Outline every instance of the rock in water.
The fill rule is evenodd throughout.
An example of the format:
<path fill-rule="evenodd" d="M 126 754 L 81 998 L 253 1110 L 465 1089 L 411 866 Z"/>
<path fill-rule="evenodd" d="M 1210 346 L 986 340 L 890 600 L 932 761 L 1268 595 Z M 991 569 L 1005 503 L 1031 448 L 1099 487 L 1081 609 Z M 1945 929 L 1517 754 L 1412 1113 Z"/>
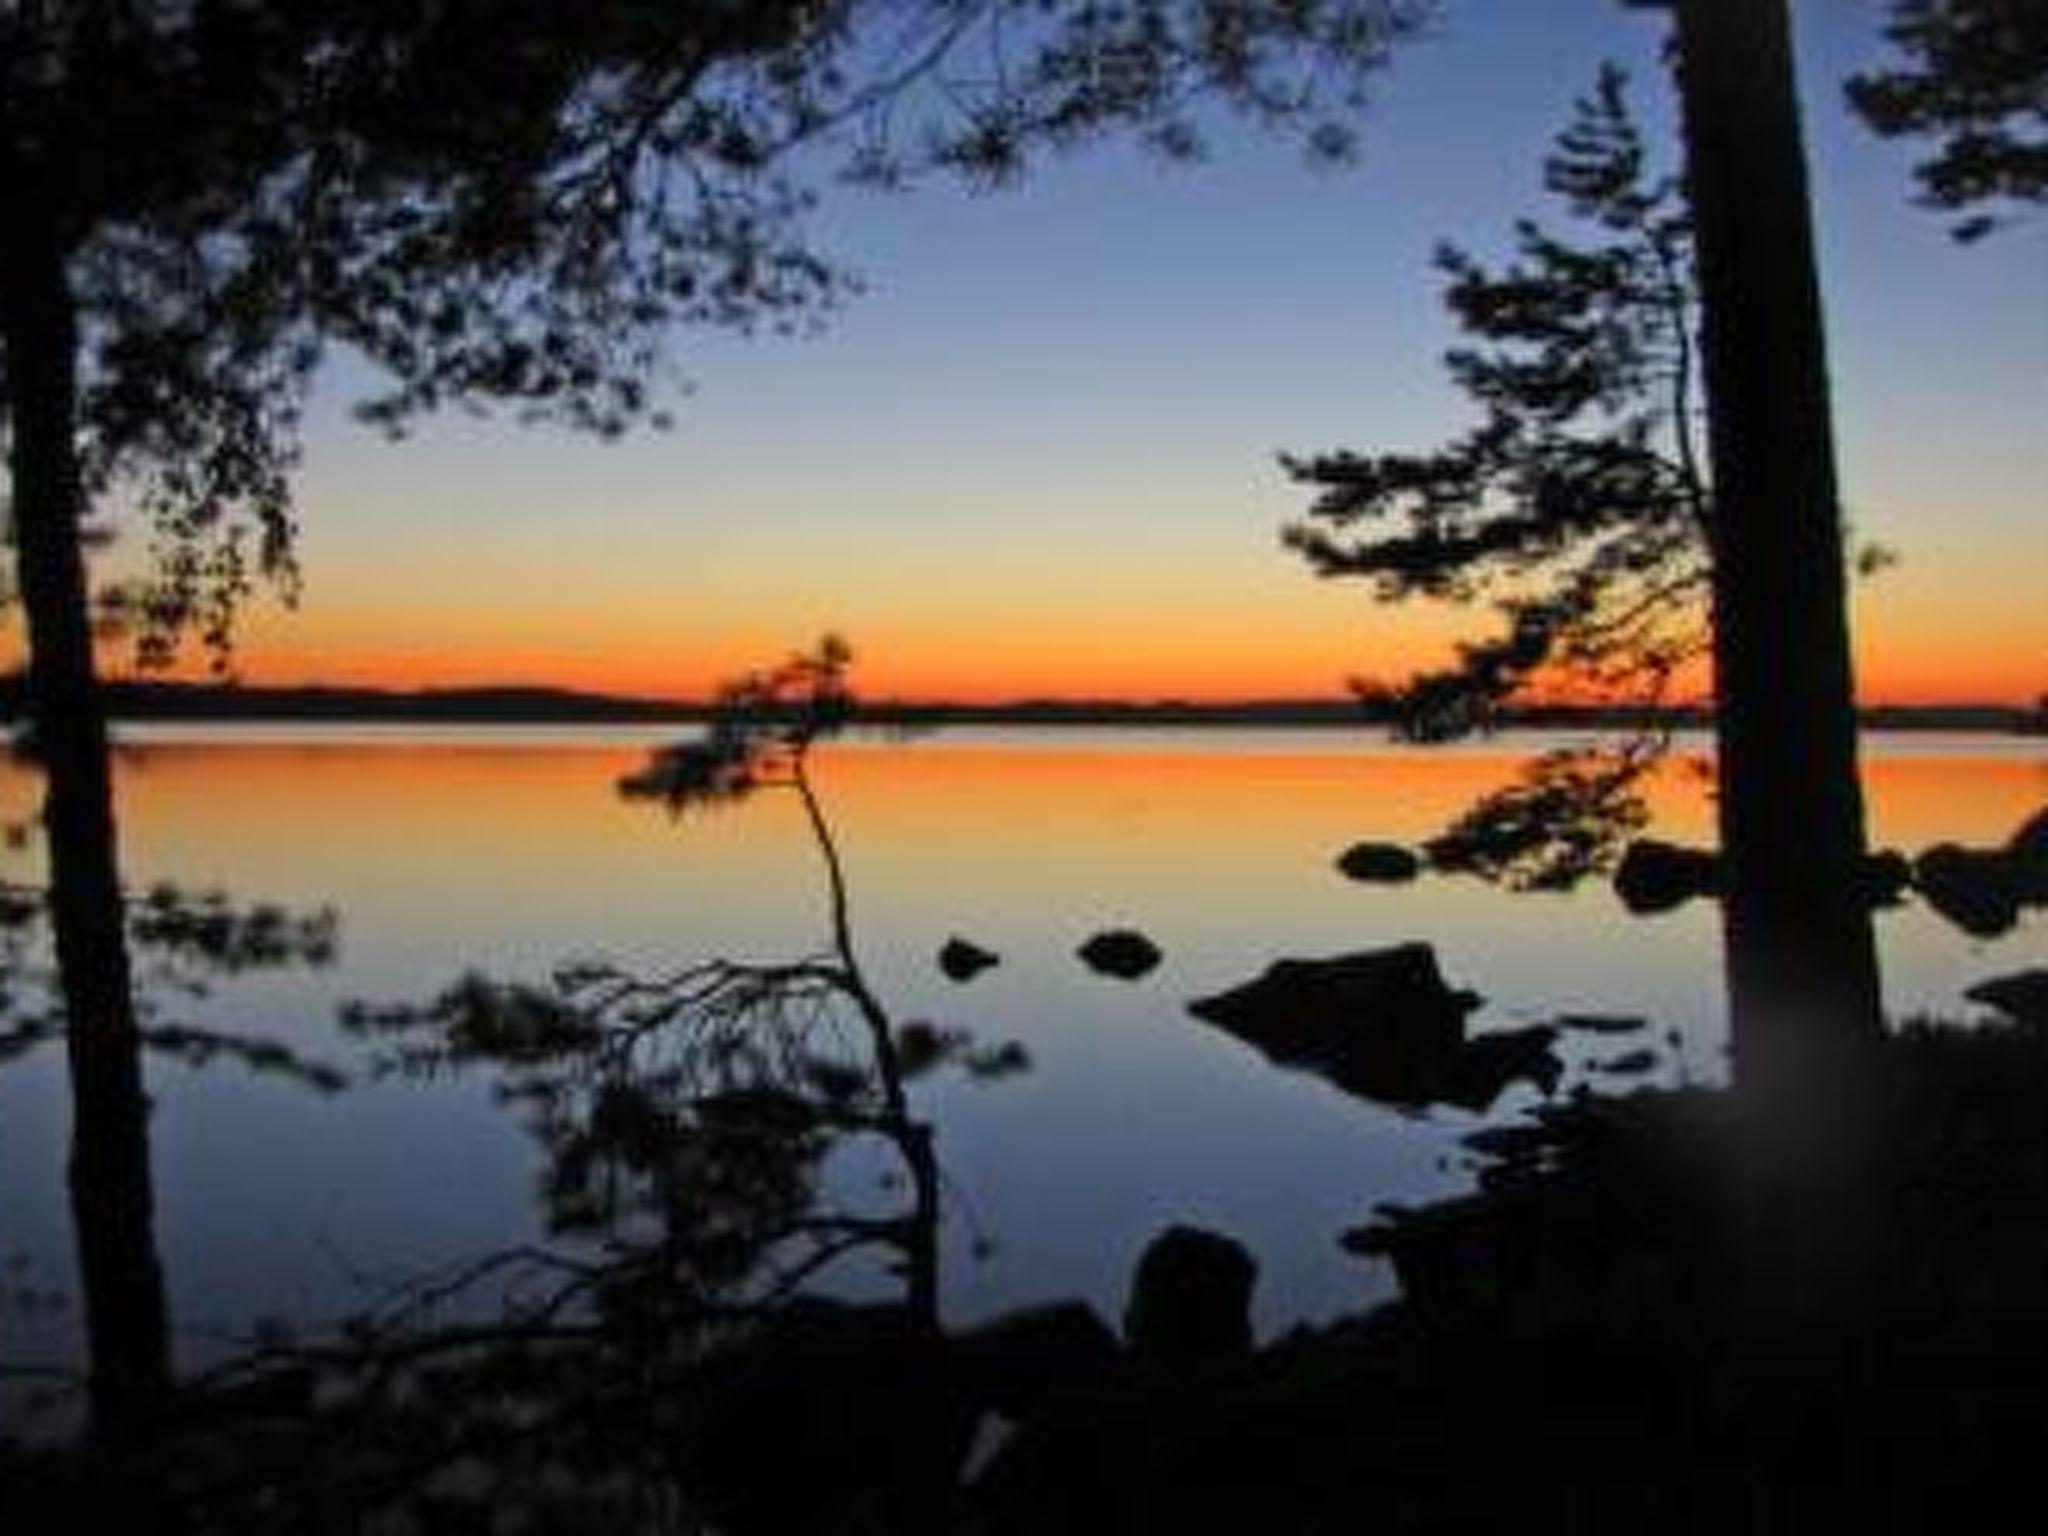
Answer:
<path fill-rule="evenodd" d="M 2048 969 L 2034 968 L 1989 979 L 1966 990 L 1963 995 L 1968 999 L 1993 1007 L 2017 1022 L 2048 1029 Z"/>
<path fill-rule="evenodd" d="M 1553 1025 L 1537 1024 L 1516 1029 L 1475 1035 L 1463 1043 L 1444 1070 L 1443 1081 L 1432 1096 L 1435 1100 L 1477 1112 L 1485 1111 L 1511 1083 L 1529 1081 L 1548 1097 L 1563 1075 L 1563 1064 L 1553 1049 L 1559 1033 Z"/>
<path fill-rule="evenodd" d="M 1629 844 L 1613 877 L 1613 887 L 1630 913 L 1641 916 L 1672 910 L 1696 896 L 1719 893 L 1721 886 L 1720 862 L 1716 854 L 1655 839 L 1639 839 Z"/>
<path fill-rule="evenodd" d="M 1457 1044 L 1462 1038 L 1463 1019 L 1480 1001 L 1474 993 L 1450 989 L 1443 981 L 1432 946 L 1414 942 L 1325 959 L 1283 959 L 1273 962 L 1258 979 L 1188 1005 L 1190 1012 L 1280 1059 L 1318 1065 L 1343 1048 L 1338 1037 L 1357 1039 L 1360 1025 L 1370 1025 L 1375 1033 L 1418 1045 Z"/>
<path fill-rule="evenodd" d="M 1079 958 L 1091 969 L 1098 973 L 1126 980 L 1138 979 L 1151 971 L 1161 962 L 1162 954 L 1158 947 L 1143 934 L 1131 929 L 1115 929 L 1098 932 L 1077 950 Z"/>
<path fill-rule="evenodd" d="M 1337 867 L 1347 878 L 1364 883 L 1404 883 L 1414 880 L 1421 871 L 1420 860 L 1408 849 L 1392 843 L 1365 841 L 1352 845 L 1336 861 Z"/>
<path fill-rule="evenodd" d="M 1312 1070 L 1354 1095 L 1409 1109 L 1440 1102 L 1484 1107 L 1508 1081 L 1525 1078 L 1547 1089 L 1561 1069 L 1549 1048 L 1557 1032 L 1546 1026 L 1466 1040 L 1464 1018 L 1480 1001 L 1476 994 L 1446 986 L 1430 945 L 1412 943 L 1318 960 L 1282 959 L 1253 981 L 1187 1005 L 1191 1013 L 1246 1042 L 1278 1064 Z"/>
<path fill-rule="evenodd" d="M 998 955 L 956 935 L 949 938 L 938 954 L 937 963 L 942 973 L 949 979 L 958 983 L 970 981 L 981 972 L 1000 963 Z"/>
<path fill-rule="evenodd" d="M 1913 864 L 1914 884 L 1929 906 L 1952 924 L 1974 938 L 1998 937 L 2012 928 L 2018 919 L 2019 893 L 2014 861 L 2006 849 L 1967 848 L 1953 843 L 1941 843 L 1922 852 Z"/>
<path fill-rule="evenodd" d="M 1171 1370 L 1226 1362 L 1248 1356 L 1251 1348 L 1250 1302 L 1258 1265 L 1244 1246 L 1228 1236 L 1186 1225 L 1171 1226 L 1146 1246 L 1134 1273 L 1124 1321 L 1126 1341 L 1139 1364 Z"/>
<path fill-rule="evenodd" d="M 1912 864 L 1904 855 L 1895 850 L 1886 849 L 1873 852 L 1866 857 L 1863 868 L 1863 895 L 1871 907 L 1892 907 L 1900 905 L 1912 883 Z"/>
<path fill-rule="evenodd" d="M 2036 813 L 2016 831 L 2006 845 L 2006 853 L 2012 865 L 2019 899 L 2031 905 L 2048 905 L 2048 806 Z"/>

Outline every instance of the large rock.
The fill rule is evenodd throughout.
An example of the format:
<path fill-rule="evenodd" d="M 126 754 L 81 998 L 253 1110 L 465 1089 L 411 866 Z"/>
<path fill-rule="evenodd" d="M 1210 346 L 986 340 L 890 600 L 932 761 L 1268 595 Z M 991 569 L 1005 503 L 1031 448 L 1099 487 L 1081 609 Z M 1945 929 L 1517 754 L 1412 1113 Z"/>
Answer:
<path fill-rule="evenodd" d="M 1563 1073 L 1563 1065 L 1553 1049 L 1559 1033 L 1553 1025 L 1541 1024 L 1476 1035 L 1467 1040 L 1448 1063 L 1442 1084 L 1435 1096 L 1438 1101 L 1475 1111 L 1484 1111 L 1514 1082 L 1530 1082 L 1547 1096 L 1554 1090 Z"/>
<path fill-rule="evenodd" d="M 1724 893 L 1724 870 L 1718 853 L 1648 838 L 1629 843 L 1615 872 L 1612 885 L 1631 914 L 1643 916 L 1672 910 L 1699 896 L 1718 896 Z M 1873 907 L 1898 906 L 1912 882 L 1913 868 L 1904 855 L 1890 849 L 1867 854 L 1862 867 L 1860 889 L 1865 903 Z"/>
<path fill-rule="evenodd" d="M 1998 937 L 2011 929 L 2017 921 L 2021 890 L 2014 860 L 2006 849 L 1971 848 L 1944 842 L 1922 852 L 1914 863 L 1914 885 L 1928 905 L 1952 924 L 1975 938 Z"/>
<path fill-rule="evenodd" d="M 1556 1032 L 1547 1026 L 1467 1040 L 1464 1020 L 1480 1001 L 1476 994 L 1446 986 L 1430 945 L 1413 943 L 1324 959 L 1282 959 L 1253 981 L 1188 1005 L 1190 1013 L 1246 1042 L 1278 1064 L 1312 1070 L 1354 1095 L 1410 1109 L 1443 1102 L 1483 1108 L 1509 1082 L 1523 1077 L 1545 1087 L 1555 1082 L 1555 1059 L 1548 1050 Z"/>
<path fill-rule="evenodd" d="M 1897 850 L 1885 849 L 1868 854 L 1864 864 L 1863 891 L 1866 902 L 1873 907 L 1893 907 L 1901 904 L 1912 885 L 1913 873 L 1911 861 Z"/>
<path fill-rule="evenodd" d="M 1257 1274 L 1256 1262 L 1242 1244 L 1227 1236 L 1191 1226 L 1175 1225 L 1156 1236 L 1146 1247 L 1134 1272 L 1124 1322 L 1126 1339 L 1134 1359 L 1143 1367 L 1173 1371 L 1245 1359 L 1251 1351 L 1250 1301 Z"/>
<path fill-rule="evenodd" d="M 1986 980 L 1966 990 L 1964 997 L 1991 1006 L 2017 1022 L 2048 1029 L 2048 969 L 2033 968 Z"/>
<path fill-rule="evenodd" d="M 1351 880 L 1367 883 L 1406 883 L 1418 877 L 1422 864 L 1413 852 L 1399 845 L 1383 842 L 1364 841 L 1352 845 L 1336 861 L 1338 870 Z"/>
<path fill-rule="evenodd" d="M 1614 889 L 1632 915 L 1649 915 L 1674 909 L 1696 896 L 1719 894 L 1722 884 L 1720 861 L 1715 853 L 1648 838 L 1630 842 L 1613 876 Z"/>
<path fill-rule="evenodd" d="M 2012 865 L 2017 893 L 2022 902 L 2032 905 L 2048 905 L 2048 807 L 2044 807 L 2027 820 L 2009 839 L 2005 851 Z"/>
<path fill-rule="evenodd" d="M 1126 980 L 1137 979 L 1147 974 L 1159 964 L 1162 957 L 1159 947 L 1143 934 L 1132 929 L 1112 929 L 1098 932 L 1078 948 L 1077 955 L 1088 967 L 1098 973 Z"/>

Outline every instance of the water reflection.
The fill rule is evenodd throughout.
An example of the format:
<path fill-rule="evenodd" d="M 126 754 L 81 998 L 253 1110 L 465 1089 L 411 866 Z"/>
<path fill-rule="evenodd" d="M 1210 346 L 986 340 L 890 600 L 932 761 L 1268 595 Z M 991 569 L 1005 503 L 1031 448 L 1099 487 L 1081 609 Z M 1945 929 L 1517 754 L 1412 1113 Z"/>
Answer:
<path fill-rule="evenodd" d="M 9 884 L 0 903 L 0 1066 L 17 1069 L 45 1048 L 65 1045 L 77 1121 L 71 1141 L 71 1225 L 80 1283 L 92 1309 L 126 1305 L 145 1316 L 118 1329 L 92 1310 L 83 1348 L 63 1335 L 68 1294 L 36 1279 L 49 1254 L 7 1254 L 10 1282 L 0 1296 L 8 1350 L 0 1360 L 0 1429 L 23 1407 L 48 1412 L 58 1424 L 71 1423 L 76 1406 L 65 1390 L 90 1384 L 94 1433 L 127 1438 L 151 1434 L 163 1382 L 144 1400 L 131 1362 L 107 1359 L 147 1334 L 165 1372 L 171 1365 L 157 1234 L 149 1215 L 151 1140 L 140 1074 L 168 1061 L 196 1071 L 219 1063 L 322 1094 L 336 1094 L 349 1082 L 345 1072 L 262 1031 L 224 1027 L 204 1017 L 209 994 L 223 980 L 260 972 L 296 972 L 328 965 L 335 959 L 338 921 L 331 909 L 300 915 L 268 903 L 244 904 L 217 890 L 196 891 L 163 882 L 117 906 L 127 974 L 133 975 L 137 1101 L 132 1121 L 111 1115 L 104 1088 L 81 1074 L 79 1047 L 67 1025 L 67 999 L 75 994 L 53 951 L 49 902 L 33 884 Z M 122 1193 L 131 1204 L 80 1195 L 80 1184 L 103 1176 L 113 1155 L 98 1143 L 132 1140 L 141 1184 Z"/>
<path fill-rule="evenodd" d="M 1638 923 L 1606 892 L 1508 899 L 1475 882 L 1430 877 L 1402 887 L 1347 883 L 1331 862 L 1362 837 L 1414 845 L 1506 770 L 1525 745 L 1420 756 L 1347 735 L 1296 732 L 976 733 L 905 742 L 852 741 L 821 747 L 817 767 L 862 898 L 865 959 L 903 1020 L 1025 1043 L 1035 1071 L 1001 1095 L 946 1077 L 924 1089 L 956 1182 L 996 1244 L 990 1263 L 968 1263 L 971 1235 L 949 1236 L 948 1314 L 969 1318 L 1050 1293 L 1114 1297 L 1144 1232 L 1191 1212 L 1239 1234 L 1260 1256 L 1259 1328 L 1340 1312 L 1389 1284 L 1326 1245 L 1372 1198 L 1419 1198 L 1456 1180 L 1461 1111 L 1419 1122 L 1377 1113 L 1312 1078 L 1249 1069 L 1244 1049 L 1184 1017 L 1181 1006 L 1257 975 L 1278 952 L 1329 956 L 1425 938 L 1451 977 L 1489 998 L 1475 1030 L 1523 1029 L 1568 1013 L 1638 1015 L 1682 1036 L 1653 1077 L 1711 1080 L 1718 1066 L 1714 914 L 1704 903 Z M 341 998 L 430 998 L 467 967 L 512 984 L 540 984 L 563 955 L 591 955 L 640 974 L 694 953 L 770 960 L 810 950 L 824 918 L 807 834 L 794 804 L 765 801 L 734 816 L 662 826 L 604 789 L 643 760 L 645 735 L 384 733 L 377 741 L 305 731 L 193 739 L 188 730 L 119 765 L 125 857 L 137 890 L 164 880 L 264 894 L 293 909 L 347 911 L 349 949 L 321 972 L 246 973 L 181 1009 L 183 1022 L 276 1038 L 307 1059 L 346 1065 L 331 1024 Z M 367 1086 L 329 1108 L 276 1084 L 158 1069 L 152 1079 L 165 1256 L 186 1325 L 238 1331 L 263 1313 L 333 1315 L 359 1305 L 368 1287 L 535 1236 L 533 1146 L 478 1082 Z M 1876 841 L 1905 848 L 2001 845 L 2041 802 L 2048 779 L 2031 744 L 1896 737 L 1879 743 L 1868 769 Z M 27 1058 L 0 1081 L 0 1197 L 45 1289 L 65 1289 L 65 1264 L 47 1265 L 60 1126 L 45 1063 Z M 1963 990 L 2011 967 L 1916 903 L 1881 916 L 1891 996 L 1898 1013 L 1967 1011 Z M 1125 987 L 1090 978 L 1072 957 L 1090 933 L 1127 924 L 1153 936 L 1166 956 L 1155 973 Z M 1696 783 L 1681 774 L 1651 785 L 1657 835 L 1698 843 L 1711 835 Z M 958 933 L 1004 958 L 963 989 L 938 973 L 933 958 Z M 1557 1047 L 1575 1075 L 1626 1052 L 1571 1034 Z M 1510 1114 L 1535 1096 L 1517 1086 L 1499 1109 Z"/>

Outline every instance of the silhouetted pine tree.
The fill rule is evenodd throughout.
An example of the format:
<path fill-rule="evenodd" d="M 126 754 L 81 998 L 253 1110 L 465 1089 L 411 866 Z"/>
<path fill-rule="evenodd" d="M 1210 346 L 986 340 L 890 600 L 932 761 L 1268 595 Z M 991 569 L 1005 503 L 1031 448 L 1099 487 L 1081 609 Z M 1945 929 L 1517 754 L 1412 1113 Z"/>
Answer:
<path fill-rule="evenodd" d="M 2003 221 L 2002 204 L 2048 200 L 2048 7 L 2035 0 L 1892 0 L 1886 34 L 1899 53 L 1885 68 L 1855 75 L 1846 83 L 1849 102 L 1871 127 L 1884 136 L 1927 136 L 1937 141 L 1934 153 L 1916 168 L 1924 203 L 1963 215 L 1952 228 L 1959 241 L 1979 239 Z"/>
<path fill-rule="evenodd" d="M 1307 518 L 1284 535 L 1320 575 L 1367 577 L 1382 600 L 1421 598 L 1490 603 L 1502 622 L 1496 637 L 1460 645 L 1454 665 L 1373 692 L 1414 740 L 1438 741 L 1489 728 L 1531 690 L 1654 714 L 1677 673 L 1706 650 L 1709 494 L 1698 448 L 1690 214 L 1675 176 L 1656 172 L 1626 104 L 1624 72 L 1606 65 L 1545 161 L 1545 185 L 1572 217 L 1568 235 L 1524 219 L 1515 226 L 1515 258 L 1498 269 L 1449 244 L 1436 253 L 1447 305 L 1473 343 L 1446 355 L 1451 377 L 1484 414 L 1478 427 L 1430 454 L 1338 452 L 1284 462 L 1294 478 L 1318 491 Z M 1484 799 L 1430 848 L 1434 863 L 1528 886 L 1566 885 L 1605 862 L 1619 836 L 1644 820 L 1636 785 L 1662 753 L 1663 730 L 1652 721 L 1610 746 L 1555 752 L 1534 761 L 1520 782 Z"/>

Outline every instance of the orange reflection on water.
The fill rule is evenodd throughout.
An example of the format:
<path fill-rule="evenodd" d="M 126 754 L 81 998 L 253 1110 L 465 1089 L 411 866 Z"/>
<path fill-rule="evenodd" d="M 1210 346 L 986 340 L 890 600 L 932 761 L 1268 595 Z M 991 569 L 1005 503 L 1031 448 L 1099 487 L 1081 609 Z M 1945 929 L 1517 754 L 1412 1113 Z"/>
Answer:
<path fill-rule="evenodd" d="M 1005 870 L 1004 882 L 1127 858 L 1215 870 L 1298 852 L 1326 861 L 1332 837 L 1421 841 L 1484 793 L 1510 781 L 1525 757 L 1512 749 L 1402 749 L 1350 736 L 1226 734 L 934 738 L 840 743 L 819 751 L 814 780 L 850 852 L 883 843 L 936 879 L 950 869 Z M 123 754 L 120 787 L 130 859 L 138 867 L 261 879 L 365 861 L 452 861 L 475 869 L 543 876 L 635 858 L 652 843 L 684 843 L 697 856 L 721 856 L 743 840 L 755 856 L 774 859 L 801 841 L 793 808 L 767 804 L 687 819 L 670 834 L 659 809 L 620 801 L 611 786 L 641 761 L 645 747 L 627 739 L 561 738 L 498 742 L 393 736 L 387 739 L 175 742 Z M 1940 840 L 1999 842 L 2048 798 L 2048 765 L 2034 755 L 1961 743 L 1910 742 L 1867 751 L 1864 769 L 1872 842 L 1915 849 Z M 1699 757 L 1677 757 L 1650 788 L 1659 834 L 1698 842 L 1711 839 L 1712 805 Z"/>
<path fill-rule="evenodd" d="M 1324 744 L 1267 746 L 1254 735 L 1231 733 L 1228 739 L 1153 747 L 1141 736 L 1107 749 L 1043 739 L 1029 745 L 924 743 L 891 748 L 867 744 L 832 750 L 818 766 L 818 781 L 849 815 L 887 827 L 892 834 L 994 838 L 1028 853 L 1045 827 L 1062 826 L 1107 846 L 1133 845 L 1168 829 L 1198 835 L 1206 857 L 1223 862 L 1244 850 L 1326 829 L 1334 815 L 1356 836 L 1415 842 L 1433 835 L 1483 795 L 1512 783 L 1530 755 L 1501 743 L 1441 750 L 1397 747 L 1333 735 Z M 1878 742 L 1864 750 L 1863 783 L 1871 840 L 1915 848 L 1937 841 L 2000 842 L 2048 800 L 2048 756 L 1968 740 Z M 1710 758 L 1686 750 L 1674 754 L 1644 787 L 1658 835 L 1703 842 L 1714 838 Z"/>

